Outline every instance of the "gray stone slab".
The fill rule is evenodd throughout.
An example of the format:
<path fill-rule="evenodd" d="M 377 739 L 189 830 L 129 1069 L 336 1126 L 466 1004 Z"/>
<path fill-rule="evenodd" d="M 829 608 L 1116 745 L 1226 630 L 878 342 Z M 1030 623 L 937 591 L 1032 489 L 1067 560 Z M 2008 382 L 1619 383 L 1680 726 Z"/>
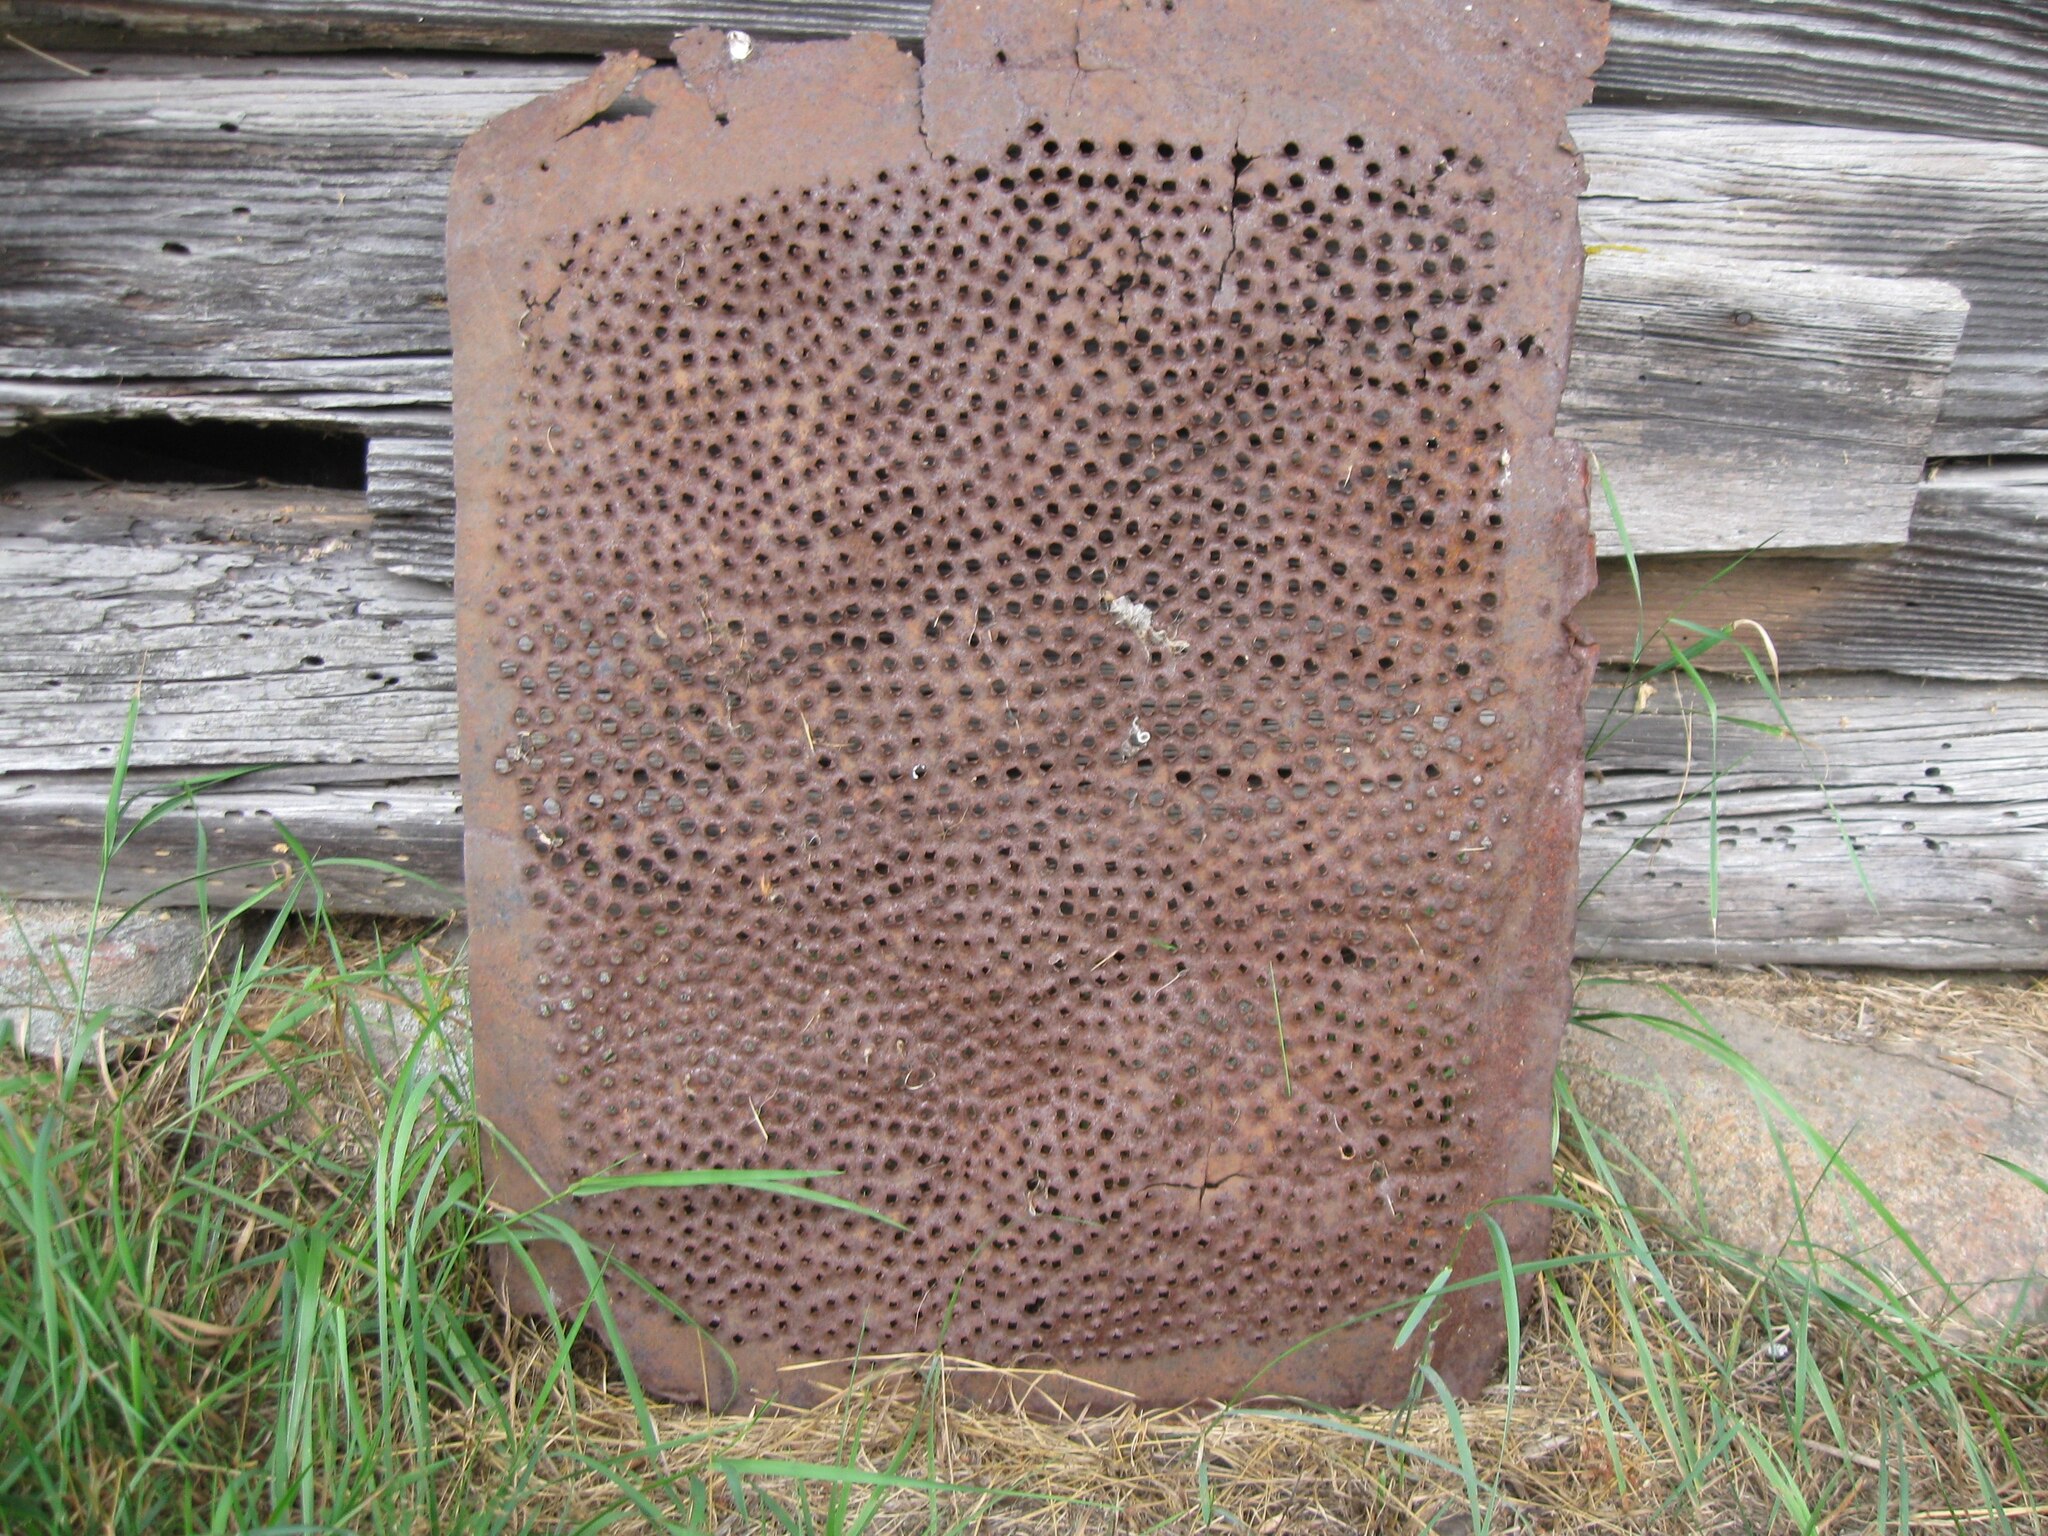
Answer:
<path fill-rule="evenodd" d="M 1690 1000 L 1713 1031 L 1761 1074 L 1839 1155 L 1833 1165 L 1780 1113 L 1766 1110 L 1748 1082 L 1699 1046 L 1635 1019 L 1610 1017 L 1569 1032 L 1564 1057 L 1573 1094 L 1590 1121 L 1609 1139 L 1607 1151 L 1631 1199 L 1653 1213 L 1740 1247 L 1845 1274 L 1856 1267 L 1888 1277 L 1933 1319 L 1993 1325 L 2048 1316 L 2048 1197 L 1993 1158 L 2048 1172 L 2048 1067 L 2026 1050 L 1990 1038 L 1828 1040 L 1768 1014 L 1767 1005 L 1699 996 Z M 1581 1015 L 1635 1013 L 1696 1024 L 1678 1001 L 1653 987 L 1586 984 L 1577 993 Z M 1922 1247 L 1955 1292 L 1948 1296 L 1844 1176 L 1842 1164 L 1854 1170 Z"/>
<path fill-rule="evenodd" d="M 9 1041 L 30 1056 L 49 1057 L 88 1047 L 96 1034 L 117 1037 L 146 1031 L 184 1006 L 205 974 L 211 955 L 209 932 L 194 910 L 159 908 L 122 920 L 119 909 L 102 911 L 96 926 L 90 904 L 63 902 L 10 902 L 0 914 L 0 1022 Z"/>

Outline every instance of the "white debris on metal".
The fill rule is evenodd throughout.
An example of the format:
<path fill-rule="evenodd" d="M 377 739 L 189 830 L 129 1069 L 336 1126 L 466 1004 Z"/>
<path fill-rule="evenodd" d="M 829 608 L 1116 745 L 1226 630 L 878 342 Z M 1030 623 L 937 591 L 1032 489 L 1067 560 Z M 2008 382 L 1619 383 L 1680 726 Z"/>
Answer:
<path fill-rule="evenodd" d="M 1155 612 L 1151 607 L 1127 596 L 1121 595 L 1104 600 L 1104 604 L 1113 620 L 1131 630 L 1147 643 L 1160 646 L 1171 652 L 1178 653 L 1188 649 L 1188 642 L 1174 637 L 1154 623 Z"/>

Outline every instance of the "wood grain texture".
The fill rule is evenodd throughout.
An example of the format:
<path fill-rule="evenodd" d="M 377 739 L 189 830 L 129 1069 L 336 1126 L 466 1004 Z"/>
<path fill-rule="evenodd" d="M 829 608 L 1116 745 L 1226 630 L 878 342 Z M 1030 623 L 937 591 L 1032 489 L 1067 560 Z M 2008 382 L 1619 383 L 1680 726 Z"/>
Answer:
<path fill-rule="evenodd" d="M 452 767 L 454 750 L 453 611 L 448 589 L 393 574 L 369 556 L 370 517 L 359 496 L 323 492 L 112 490 L 68 483 L 16 486 L 0 494 L 0 770 L 54 771 L 107 766 L 112 760 L 129 700 L 140 686 L 145 703 L 133 760 L 140 767 L 267 763 Z"/>
<path fill-rule="evenodd" d="M 1660 691 L 1641 714 L 1626 714 L 1589 771 L 1578 950 L 1583 957 L 2026 969 L 2048 965 L 2048 783 L 2041 740 L 2048 739 L 2048 686 L 1929 685 L 1882 675 L 1797 680 L 1784 695 L 1800 739 L 1779 741 L 1728 728 L 1716 749 L 1695 700 Z M 291 870 L 280 827 L 325 859 L 378 859 L 386 868 L 327 867 L 321 877 L 337 910 L 440 914 L 460 904 L 460 802 L 453 776 L 352 782 L 329 771 L 282 772 L 206 794 L 201 805 L 217 899 L 251 893 Z M 0 837 L 8 848 L 0 889 L 16 897 L 75 897 L 90 890 L 107 783 L 101 773 L 0 774 Z M 137 900 L 194 870 L 194 812 L 177 812 L 137 839 L 113 879 L 114 900 Z M 1764 718 L 1770 710 L 1754 692 L 1732 683 L 1719 691 L 1724 714 Z M 1589 731 L 1598 731 L 1613 690 L 1596 685 Z M 1718 904 L 1708 902 L 1710 836 L 1718 842 Z"/>
<path fill-rule="evenodd" d="M 1619 0 L 1612 8 L 1612 41 L 1598 84 L 1602 102 L 1738 110 L 1798 121 L 1835 121 L 2048 145 L 2048 30 L 2035 0 Z"/>
<path fill-rule="evenodd" d="M 292 766 L 208 798 L 215 861 L 248 858 L 259 881 L 279 857 L 279 821 L 330 854 L 381 857 L 460 885 L 460 838 L 447 667 L 446 515 L 432 463 L 449 399 L 440 248 L 447 168 L 463 136 L 494 114 L 585 73 L 583 64 L 413 57 L 225 60 L 126 54 L 80 62 L 106 73 L 79 80 L 10 49 L 0 74 L 0 426 L 40 416 L 158 414 L 350 424 L 374 438 L 370 495 L 30 490 L 0 507 L 0 891 L 73 895 L 87 889 L 112 745 L 145 657 L 144 774 L 274 760 Z M 1972 303 L 1930 447 L 1949 454 L 2048 453 L 2048 177 L 2039 10 L 2018 1 L 1630 0 L 1618 7 L 1607 97 L 1943 130 L 1901 134 L 1608 107 L 1574 119 L 1594 179 L 1583 209 L 1595 254 L 1574 398 L 1643 530 L 1674 509 L 1680 549 L 1724 547 L 1698 528 L 1729 467 L 1806 549 L 1896 538 L 1941 344 L 1960 316 L 1946 281 Z M 1717 799 L 1719 916 L 1709 918 L 1704 722 L 1664 689 L 1602 753 L 1589 788 L 1588 877 L 1643 840 L 1584 906 L 1580 949 L 1594 955 L 1998 966 L 2044 965 L 2048 567 L 2039 466 L 1941 473 L 1917 495 L 1909 545 L 1879 559 L 1757 559 L 1687 602 L 1720 561 L 1648 560 L 1650 607 L 1767 624 L 1790 671 L 1859 670 L 1793 678 L 1787 693 L 1804 745 L 1730 737 Z M 654 8 L 623 0 L 576 8 L 466 0 L 340 8 L 262 0 L 66 5 L 0 0 L 8 30 L 113 17 L 131 42 L 230 37 L 234 47 L 356 47 L 422 14 L 442 48 L 536 47 L 555 25 L 655 27 L 695 18 L 769 33 L 809 12 Z M 395 872 L 333 870 L 341 907 L 441 912 L 457 898 Z M 190 865 L 190 821 L 173 818 L 120 880 L 136 896 Z M 1633 641 L 1634 610 L 1610 588 L 1581 613 L 1611 648 Z M 833 12 L 896 32 L 917 5 L 849 0 Z M 1878 897 L 1873 911 L 1814 781 L 1823 778 Z M 1886 667 L 1956 678 L 2036 681 L 1935 685 L 1860 671 Z M 1728 446 L 1743 411 L 1772 430 L 1761 448 Z M 1761 717 L 1764 706 L 1731 683 L 1723 711 Z"/>
<path fill-rule="evenodd" d="M 1641 252 L 1592 246 L 1559 430 L 1595 447 L 1623 501 L 1629 533 L 1638 553 L 1751 549 L 1767 541 L 1782 549 L 1830 549 L 1901 543 L 1969 307 L 1948 283 L 1871 278 L 1835 268 L 1804 268 L 1663 250 Z M 1622 547 L 1608 519 L 1595 517 L 1601 552 L 1618 555 Z"/>
<path fill-rule="evenodd" d="M 208 366 L 205 377 L 140 375 L 69 381 L 0 375 L 0 433 L 45 421 L 86 418 L 166 417 L 187 422 L 292 423 L 365 434 L 447 432 L 450 364 L 447 355 L 427 355 L 392 358 L 302 358 L 250 363 L 229 361 Z"/>
<path fill-rule="evenodd" d="M 2048 41 L 2037 6 L 2021 0 L 1623 0 L 1612 9 L 1612 40 L 1597 84 L 1602 102 L 1734 109 L 1792 119 L 1869 124 L 2048 144 Z M 211 52 L 275 52 L 378 48 L 544 54 L 661 49 L 677 29 L 692 25 L 743 28 L 764 36 L 835 36 L 866 29 L 905 39 L 921 37 L 929 15 L 926 0 L 723 0 L 582 0 L 571 6 L 552 0 L 356 0 L 345 7 L 305 0 L 0 0 L 0 24 L 45 47 L 194 49 Z"/>
<path fill-rule="evenodd" d="M 0 0 L 0 22 L 41 46 L 75 49 L 150 48 L 229 52 L 269 52 L 374 49 L 477 51 L 519 54 L 572 54 L 665 47 L 677 31 L 690 26 L 743 29 L 764 37 L 834 37 L 867 30 L 906 40 L 921 38 L 928 22 L 930 0 L 716 0 L 574 0 L 428 0 L 411 4 L 356 0 L 340 5 L 309 0 Z"/>
<path fill-rule="evenodd" d="M 12 200 L 0 241 L 0 408 L 89 412 L 195 394 L 203 413 L 229 395 L 253 397 L 269 413 L 292 394 L 366 410 L 447 403 L 448 372 L 442 249 L 448 171 L 460 142 L 485 120 L 585 72 L 573 66 L 492 66 L 485 74 L 451 61 L 280 61 L 274 73 L 255 61 L 128 60 L 103 79 L 7 80 L 0 101 L 0 192 Z"/>
<path fill-rule="evenodd" d="M 1723 723 L 1717 742 L 1698 696 L 1666 684 L 1634 714 L 1635 697 L 1624 695 L 1614 734 L 1589 761 L 1579 952 L 1588 957 L 1763 960 L 1902 966 L 2036 967 L 2048 959 L 2048 686 L 1922 682 L 1868 673 L 1788 679 L 1783 699 L 1797 738 L 1773 739 Z M 1775 712 L 1756 686 L 1731 680 L 1714 688 L 1724 719 L 1770 720 Z"/>
<path fill-rule="evenodd" d="M 455 504 L 452 439 L 445 418 L 434 437 L 372 438 L 366 446 L 366 502 L 373 519 L 369 544 L 374 560 L 394 572 L 452 586 L 454 578 L 454 522 Z"/>
<path fill-rule="evenodd" d="M 463 908 L 460 791 L 454 775 L 352 782 L 317 772 L 282 770 L 249 777 L 208 792 L 191 808 L 173 812 L 132 842 L 111 870 L 107 900 L 124 904 L 153 898 L 175 906 L 196 905 L 200 826 L 204 825 L 208 900 L 217 905 L 282 890 L 301 870 L 286 834 L 316 860 L 352 861 L 317 865 L 314 871 L 334 911 L 437 915 Z M 0 895 L 14 899 L 90 899 L 97 881 L 98 846 L 108 792 L 105 774 L 89 773 L 0 774 L 0 835 L 8 850 L 0 865 Z M 180 775 L 142 771 L 126 787 L 139 797 L 131 815 L 174 795 Z"/>
<path fill-rule="evenodd" d="M 1626 659 L 1644 630 L 1652 662 L 1668 654 L 1655 629 L 1668 617 L 1717 628 L 1747 619 L 1767 630 L 1786 671 L 1883 670 L 1925 677 L 1987 680 L 2048 678 L 2048 462 L 2018 461 L 1988 466 L 1942 465 L 1919 492 L 1908 544 L 1880 558 L 1853 562 L 1762 556 L 1733 566 L 1725 559 L 1671 558 L 1641 562 L 1642 608 L 1638 609 L 1626 569 L 1619 561 L 1603 561 L 1600 588 L 1575 615 L 1609 659 Z M 1701 658 L 1714 671 L 1745 666 L 1738 653 L 1726 648 Z M 1669 628 L 1680 644 L 1693 637 Z"/>
<path fill-rule="evenodd" d="M 1926 135 L 1812 127 L 1684 113 L 1645 113 L 1595 109 L 1574 119 L 1591 181 L 1580 212 L 1588 246 L 1613 244 L 1704 256 L 1837 265 L 1882 275 L 1944 278 L 1958 285 L 1972 306 L 1930 453 L 1935 457 L 2048 452 L 2048 298 L 2039 277 L 2048 264 L 2048 148 Z"/>

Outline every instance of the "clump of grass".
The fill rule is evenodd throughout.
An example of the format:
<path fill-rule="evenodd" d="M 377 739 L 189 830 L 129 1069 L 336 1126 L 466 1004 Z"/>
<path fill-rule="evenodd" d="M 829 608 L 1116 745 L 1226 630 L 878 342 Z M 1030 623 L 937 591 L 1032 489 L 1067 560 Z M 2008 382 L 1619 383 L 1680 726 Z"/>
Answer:
<path fill-rule="evenodd" d="M 605 1347 L 606 1296 L 623 1281 L 585 1253 L 599 1280 L 592 1303 L 561 1317 L 508 1317 L 485 1279 L 491 1252 L 563 1230 L 493 1206 L 478 1179 L 482 1126 L 429 1060 L 434 1024 L 388 1084 L 348 1041 L 363 1008 L 402 990 L 394 972 L 406 933 L 332 921 L 316 904 L 308 917 L 277 916 L 172 1030 L 106 1055 L 19 1066 L 0 1082 L 0 1527 L 12 1531 L 761 1531 L 1132 1530 L 1705 1529 L 2026 1531 L 2042 1528 L 2048 1477 L 2048 1342 L 2038 1335 L 1961 1339 L 1934 1329 L 1876 1274 L 1766 1259 L 1644 1223 L 1619 1196 L 1619 1152 L 1584 1119 L 1561 1081 L 1553 1252 L 1518 1268 L 1527 1301 L 1511 1309 L 1513 1352 L 1494 1388 L 1460 1405 L 1422 1378 L 1406 1406 L 1384 1413 L 1254 1399 L 1172 1413 L 1050 1416 L 1028 1373 L 996 1373 L 940 1355 L 872 1362 L 820 1408 L 719 1416 L 648 1400 Z"/>

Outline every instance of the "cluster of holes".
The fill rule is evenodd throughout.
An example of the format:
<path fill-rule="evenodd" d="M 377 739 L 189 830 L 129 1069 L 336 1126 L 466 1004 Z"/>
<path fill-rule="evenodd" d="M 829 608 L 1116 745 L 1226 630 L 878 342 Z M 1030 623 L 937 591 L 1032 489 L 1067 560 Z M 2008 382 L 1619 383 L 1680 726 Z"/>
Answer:
<path fill-rule="evenodd" d="M 1349 143 L 1246 160 L 1184 144 L 1056 143 L 1035 130 L 992 167 L 918 167 L 706 208 L 634 213 L 579 232 L 532 269 L 521 333 L 527 370 L 488 601 L 505 734 L 496 767 L 525 819 L 534 1006 L 555 1042 L 545 1070 L 580 1170 L 748 1165 L 843 1168 L 837 1191 L 905 1222 L 903 1232 L 817 1208 L 716 1192 L 648 1191 L 595 1203 L 592 1225 L 726 1339 L 828 1353 L 926 1344 L 961 1273 L 954 1342 L 988 1359 L 1037 1350 L 1077 1364 L 1147 1361 L 1205 1345 L 1277 1346 L 1400 1291 L 1439 1266 L 1464 1209 L 1478 1007 L 1510 729 L 1494 650 L 1508 453 L 1497 396 L 1526 351 L 1499 330 L 1487 170 L 1476 159 Z"/>

